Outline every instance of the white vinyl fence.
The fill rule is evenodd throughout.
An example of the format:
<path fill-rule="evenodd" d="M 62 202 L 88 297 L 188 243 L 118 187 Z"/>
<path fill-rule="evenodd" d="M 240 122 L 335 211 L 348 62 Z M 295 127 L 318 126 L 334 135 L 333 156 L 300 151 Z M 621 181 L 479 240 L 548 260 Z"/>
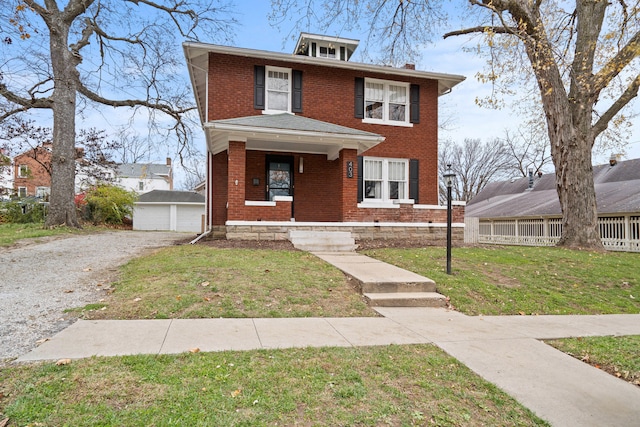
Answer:
<path fill-rule="evenodd" d="M 480 243 L 514 245 L 543 246 L 553 246 L 559 241 L 562 231 L 561 218 L 519 219 L 490 220 L 474 218 L 465 218 L 465 243 Z M 605 249 L 615 251 L 640 252 L 640 215 L 625 215 L 623 216 L 605 216 L 599 217 L 599 230 Z"/>

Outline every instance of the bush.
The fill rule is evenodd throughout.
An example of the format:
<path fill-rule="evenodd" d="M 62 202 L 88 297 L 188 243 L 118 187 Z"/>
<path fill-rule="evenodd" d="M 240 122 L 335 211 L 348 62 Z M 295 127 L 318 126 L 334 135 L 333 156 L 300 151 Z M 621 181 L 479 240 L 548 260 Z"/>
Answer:
<path fill-rule="evenodd" d="M 126 217 L 131 217 L 134 205 L 137 195 L 134 193 L 112 185 L 100 184 L 87 192 L 83 200 L 86 205 L 83 210 L 85 218 L 95 224 L 103 223 L 110 224 L 122 224 Z M 79 207 L 83 204 L 76 201 Z"/>
<path fill-rule="evenodd" d="M 19 201 L 4 202 L 0 204 L 0 223 L 17 223 L 21 224 L 30 223 L 40 223 L 44 222 L 46 211 L 46 205 L 35 200 L 23 200 Z"/>

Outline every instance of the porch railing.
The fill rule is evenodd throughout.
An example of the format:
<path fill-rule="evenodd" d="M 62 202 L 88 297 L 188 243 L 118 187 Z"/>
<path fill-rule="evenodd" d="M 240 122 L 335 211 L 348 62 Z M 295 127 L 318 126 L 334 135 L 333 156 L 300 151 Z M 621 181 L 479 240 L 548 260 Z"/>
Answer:
<path fill-rule="evenodd" d="M 487 220 L 468 218 L 465 222 L 465 227 L 477 228 L 477 232 L 473 230 L 469 230 L 464 234 L 479 243 L 538 246 L 553 246 L 558 242 L 562 233 L 562 225 L 561 218 Z M 617 251 L 640 252 L 640 215 L 624 215 L 622 216 L 605 216 L 599 217 L 599 229 L 603 245 L 608 250 Z"/>

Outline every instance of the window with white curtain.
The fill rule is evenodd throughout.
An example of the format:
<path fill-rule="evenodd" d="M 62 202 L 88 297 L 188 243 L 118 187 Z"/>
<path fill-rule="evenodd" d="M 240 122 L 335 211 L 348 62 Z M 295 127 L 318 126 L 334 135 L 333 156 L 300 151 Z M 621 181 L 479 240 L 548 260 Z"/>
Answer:
<path fill-rule="evenodd" d="M 396 124 L 409 123 L 409 84 L 375 79 L 365 79 L 365 112 L 364 121 L 375 123 L 392 124 Z"/>
<path fill-rule="evenodd" d="M 291 69 L 272 67 L 266 67 L 266 101 L 265 110 L 268 112 L 291 112 L 291 107 L 290 103 L 291 97 Z"/>
<path fill-rule="evenodd" d="M 375 200 L 380 201 L 402 199 L 408 199 L 408 159 L 363 158 L 363 183 L 364 187 L 363 195 L 365 200 Z"/>

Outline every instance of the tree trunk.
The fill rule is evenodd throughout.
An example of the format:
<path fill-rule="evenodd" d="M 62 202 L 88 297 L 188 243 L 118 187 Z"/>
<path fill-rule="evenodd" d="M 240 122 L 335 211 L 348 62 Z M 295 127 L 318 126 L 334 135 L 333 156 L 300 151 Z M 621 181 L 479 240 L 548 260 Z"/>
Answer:
<path fill-rule="evenodd" d="M 49 227 L 63 225 L 80 228 L 78 220 L 74 201 L 75 191 L 75 128 L 77 71 L 75 67 L 79 60 L 73 56 L 67 47 L 68 39 L 69 25 L 60 20 L 51 32 L 50 47 L 54 79 L 53 104 L 53 140 L 52 153 L 50 206 L 45 225 Z"/>
<path fill-rule="evenodd" d="M 553 157 L 556 170 L 556 184 L 563 215 L 562 224 L 562 237 L 557 245 L 572 248 L 602 250 L 603 246 L 599 235 L 597 210 L 591 158 L 592 144 L 587 140 L 573 136 L 571 141 L 553 141 L 552 146 L 561 146 L 570 148 L 557 150 Z"/>

